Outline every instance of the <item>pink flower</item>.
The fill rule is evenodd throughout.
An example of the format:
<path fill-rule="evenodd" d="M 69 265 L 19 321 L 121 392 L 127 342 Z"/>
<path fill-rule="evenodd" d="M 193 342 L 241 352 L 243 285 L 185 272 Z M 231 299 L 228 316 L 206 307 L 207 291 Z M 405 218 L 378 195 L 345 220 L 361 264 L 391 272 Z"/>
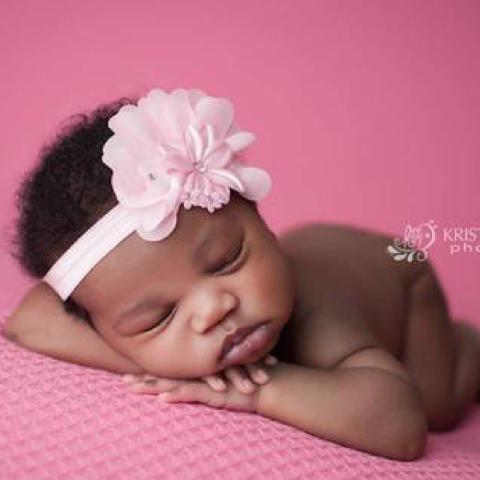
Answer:
<path fill-rule="evenodd" d="M 114 134 L 104 145 L 103 162 L 112 169 L 112 186 L 120 204 L 138 214 L 139 224 L 137 231 L 141 237 L 147 240 L 160 240 L 168 236 L 175 227 L 178 209 L 182 203 L 188 210 L 192 205 L 207 208 L 210 213 L 229 202 L 231 187 L 248 199 L 259 200 L 267 194 L 272 186 L 270 176 L 262 169 L 246 166 L 233 156 L 248 147 L 256 138 L 252 133 L 240 130 L 233 120 L 234 110 L 229 99 L 210 97 L 200 90 L 176 89 L 170 94 L 158 89 L 153 89 L 135 105 L 125 105 L 110 119 L 108 124 Z"/>

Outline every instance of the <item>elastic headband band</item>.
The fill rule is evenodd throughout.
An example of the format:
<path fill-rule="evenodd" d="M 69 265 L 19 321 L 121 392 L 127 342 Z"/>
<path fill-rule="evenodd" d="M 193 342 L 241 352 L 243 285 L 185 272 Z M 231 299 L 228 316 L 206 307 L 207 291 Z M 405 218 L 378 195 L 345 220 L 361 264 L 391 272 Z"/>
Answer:
<path fill-rule="evenodd" d="M 211 213 L 229 202 L 231 188 L 237 191 L 246 199 L 257 201 L 266 196 L 271 188 L 271 178 L 265 170 L 246 166 L 233 155 L 246 148 L 256 139 L 252 133 L 240 130 L 233 120 L 234 109 L 229 99 L 210 97 L 200 90 L 176 89 L 170 94 L 158 89 L 153 89 L 135 105 L 123 105 L 107 124 L 114 133 L 103 146 L 102 162 L 113 170 L 111 181 L 118 203 L 78 238 L 54 264 L 43 278 L 65 301 L 94 266 L 134 230 L 143 240 L 156 241 L 164 239 L 175 229 L 179 206 L 189 209 L 193 206 L 205 207 Z"/>

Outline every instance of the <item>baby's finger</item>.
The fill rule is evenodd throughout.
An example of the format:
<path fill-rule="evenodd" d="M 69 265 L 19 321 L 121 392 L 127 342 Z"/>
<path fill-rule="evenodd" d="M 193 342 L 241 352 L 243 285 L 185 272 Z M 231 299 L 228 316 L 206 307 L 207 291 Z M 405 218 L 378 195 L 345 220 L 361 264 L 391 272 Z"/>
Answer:
<path fill-rule="evenodd" d="M 157 397 L 160 400 L 167 402 L 197 402 L 217 408 L 221 408 L 225 405 L 227 396 L 226 392 L 218 392 L 212 391 L 212 389 L 203 382 L 185 382 L 184 384 L 165 392 L 159 393 Z"/>
<path fill-rule="evenodd" d="M 259 384 L 264 384 L 268 382 L 269 378 L 268 374 L 267 373 L 263 367 L 259 364 L 257 363 L 253 363 L 255 364 L 248 364 L 244 366 L 247 370 L 252 380 Z"/>
<path fill-rule="evenodd" d="M 264 364 L 268 366 L 273 366 L 277 364 L 278 363 L 278 359 L 274 356 L 270 354 L 263 359 Z"/>
<path fill-rule="evenodd" d="M 144 374 L 129 374 L 123 375 L 122 380 L 125 384 L 130 384 L 138 382 L 144 382 L 142 381 L 158 378 L 150 374 L 146 373 Z"/>
<path fill-rule="evenodd" d="M 227 386 L 223 379 L 218 375 L 209 375 L 201 378 L 208 383 L 212 389 L 213 389 L 217 391 L 224 391 L 227 387 Z"/>
<path fill-rule="evenodd" d="M 234 367 L 227 368 L 224 372 L 224 374 L 234 385 L 240 392 L 245 393 L 252 393 L 256 389 L 256 385 L 249 379 L 247 372 L 243 367 L 234 366 Z"/>
<path fill-rule="evenodd" d="M 182 383 L 184 383 L 180 380 L 171 379 L 165 378 L 156 378 L 147 379 L 142 382 L 133 383 L 127 386 L 130 390 L 136 393 L 145 393 L 147 394 L 164 392 L 176 387 Z"/>
<path fill-rule="evenodd" d="M 129 373 L 127 374 L 122 376 L 122 382 L 127 383 L 143 382 L 144 378 L 148 378 L 148 376 L 154 378 L 156 378 L 154 376 L 147 373 L 143 373 L 137 375 Z"/>

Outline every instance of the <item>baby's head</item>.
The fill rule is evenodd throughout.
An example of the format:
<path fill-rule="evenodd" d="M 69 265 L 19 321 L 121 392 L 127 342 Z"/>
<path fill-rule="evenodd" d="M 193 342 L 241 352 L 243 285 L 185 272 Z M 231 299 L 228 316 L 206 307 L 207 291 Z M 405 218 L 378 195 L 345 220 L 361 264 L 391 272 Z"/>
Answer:
<path fill-rule="evenodd" d="M 294 291 L 287 258 L 282 251 L 275 236 L 257 210 L 256 202 L 231 189 L 229 201 L 212 212 L 201 206 L 179 207 L 175 228 L 166 238 L 158 241 L 145 241 L 134 230 L 96 263 L 76 286 L 64 303 L 66 309 L 75 312 L 91 325 L 109 345 L 151 373 L 160 376 L 181 377 L 199 377 L 219 371 L 228 365 L 254 362 L 267 354 L 274 346 L 293 309 Z M 18 249 L 13 254 L 27 273 L 35 278 L 42 279 L 54 264 L 76 240 L 119 202 L 112 188 L 112 170 L 102 162 L 102 148 L 112 134 L 107 122 L 125 103 L 132 103 L 131 99 L 121 99 L 82 116 L 60 131 L 54 142 L 42 149 L 38 165 L 24 180 L 17 196 L 18 217 L 15 243 Z M 221 362 L 220 357 L 226 336 L 234 330 L 264 324 L 268 339 L 241 361 Z"/>

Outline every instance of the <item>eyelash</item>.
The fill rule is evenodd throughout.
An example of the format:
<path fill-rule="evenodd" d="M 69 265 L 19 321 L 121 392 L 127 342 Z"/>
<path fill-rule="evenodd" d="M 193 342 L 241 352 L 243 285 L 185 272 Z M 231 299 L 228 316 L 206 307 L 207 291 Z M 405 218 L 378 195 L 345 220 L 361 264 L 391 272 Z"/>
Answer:
<path fill-rule="evenodd" d="M 242 255 L 244 248 L 244 241 L 242 241 L 239 249 L 235 251 L 233 258 L 228 258 L 226 262 L 221 263 L 217 266 L 212 267 L 214 268 L 209 269 L 208 273 L 212 273 L 213 274 L 226 268 L 226 267 L 234 265 L 239 259 Z"/>
<path fill-rule="evenodd" d="M 219 270 L 221 271 L 229 266 L 235 265 L 238 260 L 243 256 L 244 246 L 244 242 L 243 240 L 238 251 L 236 251 L 234 257 L 221 264 L 217 268 L 217 266 L 209 270 L 209 273 L 213 273 L 213 274 Z M 154 325 L 141 333 L 145 333 L 152 330 L 159 325 L 171 319 L 175 315 L 176 311 L 176 305 L 170 312 L 167 316 L 163 317 L 153 324 Z"/>

